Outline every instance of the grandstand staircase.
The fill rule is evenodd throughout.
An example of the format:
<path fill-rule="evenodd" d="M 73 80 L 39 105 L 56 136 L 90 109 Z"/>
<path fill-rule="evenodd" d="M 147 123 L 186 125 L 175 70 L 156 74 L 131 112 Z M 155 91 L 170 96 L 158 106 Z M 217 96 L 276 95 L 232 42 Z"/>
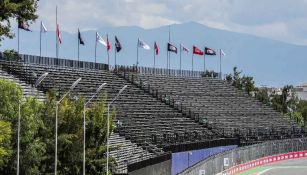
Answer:
<path fill-rule="evenodd" d="M 146 160 L 155 156 L 155 154 L 149 152 L 141 147 L 137 146 L 137 144 L 133 143 L 129 140 L 128 140 L 121 136 L 117 133 L 112 133 L 109 139 L 109 142 L 111 146 L 110 156 L 111 156 L 115 159 L 117 163 L 116 170 L 115 174 L 123 174 L 127 173 L 127 165 L 130 164 L 144 160 Z"/>
<path fill-rule="evenodd" d="M 19 85 L 22 89 L 24 94 L 24 98 L 30 97 L 34 97 L 35 96 L 40 101 L 44 101 L 45 99 L 45 94 L 41 91 L 37 90 L 36 88 L 31 85 L 30 85 L 23 81 L 13 75 L 10 74 L 5 71 L 0 69 L 0 79 L 6 79 L 14 82 Z"/>

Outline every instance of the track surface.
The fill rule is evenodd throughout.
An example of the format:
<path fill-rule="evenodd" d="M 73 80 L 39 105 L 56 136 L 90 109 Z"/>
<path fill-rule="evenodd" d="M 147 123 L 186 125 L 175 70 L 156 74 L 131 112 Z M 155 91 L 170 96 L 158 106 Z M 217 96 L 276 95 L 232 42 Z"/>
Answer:
<path fill-rule="evenodd" d="M 247 171 L 241 173 L 238 175 L 307 175 L 307 158 L 300 158 L 302 159 L 288 160 L 282 161 L 268 165 L 263 166 L 251 169 Z"/>

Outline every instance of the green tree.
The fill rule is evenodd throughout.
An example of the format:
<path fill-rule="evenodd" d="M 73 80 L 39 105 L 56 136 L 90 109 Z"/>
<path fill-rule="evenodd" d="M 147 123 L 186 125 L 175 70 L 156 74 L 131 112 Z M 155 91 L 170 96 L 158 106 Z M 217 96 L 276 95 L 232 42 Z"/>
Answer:
<path fill-rule="evenodd" d="M 253 77 L 247 76 L 243 76 L 241 79 L 241 85 L 246 92 L 250 95 L 252 95 L 251 93 L 255 91 L 255 87 L 254 83 L 256 82 L 253 81 Z"/>
<path fill-rule="evenodd" d="M 86 163 L 87 161 L 86 167 L 89 174 L 104 174 L 106 165 L 106 151 L 107 129 L 107 114 L 106 99 L 106 95 L 101 98 L 99 102 L 94 104 L 92 107 L 87 110 L 87 124 L 86 141 L 86 145 L 87 151 L 86 149 L 87 158 Z M 110 113 L 110 129 L 109 134 L 114 130 L 115 126 L 113 122 L 115 118 L 116 114 L 116 110 L 114 108 Z M 110 169 L 113 169 L 116 164 L 115 160 L 112 158 L 110 158 Z M 117 148 L 110 148 L 111 151 Z"/>
<path fill-rule="evenodd" d="M 12 151 L 12 148 L 10 146 L 10 142 L 12 131 L 11 132 L 11 127 L 10 123 L 2 120 L 0 120 L 0 154 L 0 167 L 3 166 L 4 162 L 8 160 L 6 159 L 11 155 Z"/>
<path fill-rule="evenodd" d="M 37 9 L 37 0 L 1 0 L 0 3 L 0 42 L 6 37 L 12 38 L 14 35 L 11 30 L 11 21 L 15 19 L 17 19 L 17 21 L 25 21 L 23 22 L 29 21 L 33 21 L 39 17 L 35 14 Z"/>
<path fill-rule="evenodd" d="M 292 92 L 293 90 L 293 86 L 289 85 L 283 86 L 281 94 L 277 94 L 276 92 L 271 95 L 271 101 L 272 107 L 276 110 L 285 114 L 290 110 L 292 110 L 293 111 L 296 105 L 298 100 Z"/>
<path fill-rule="evenodd" d="M 20 174 L 45 174 L 52 173 L 54 169 L 54 153 L 55 131 L 55 109 L 57 97 L 54 90 L 48 92 L 44 103 L 39 102 L 36 98 L 31 98 L 23 99 L 21 88 L 13 82 L 5 80 L 0 80 L 0 170 L 0 174 L 16 174 L 16 169 L 17 139 L 18 103 L 21 99 L 21 106 L 20 165 Z M 84 99 L 72 100 L 69 96 L 61 102 L 59 109 L 58 142 L 58 174 L 81 174 L 82 170 L 83 150 L 83 123 Z M 86 110 L 87 122 L 86 128 L 87 132 L 86 137 L 86 168 L 88 174 L 106 174 L 106 151 L 107 129 L 107 119 L 106 96 L 105 96 L 95 103 Z M 112 109 L 110 117 L 110 134 L 115 126 L 113 121 L 116 115 L 116 110 Z M 116 165 L 115 160 L 111 156 L 110 161 L 110 170 Z M 110 148 L 111 151 L 117 148 Z"/>
<path fill-rule="evenodd" d="M 18 52 L 13 49 L 8 49 L 10 50 L 6 50 L 3 52 L 4 56 L 5 59 L 13 61 L 20 61 L 21 59 L 18 54 Z"/>
<path fill-rule="evenodd" d="M 251 93 L 255 91 L 255 83 L 253 79 L 253 77 L 243 75 L 245 76 L 241 77 L 241 74 L 242 72 L 237 71 L 237 67 L 234 67 L 233 70 L 233 74 L 228 74 L 226 77 L 226 81 L 234 86 L 239 89 L 242 90 L 246 91 L 249 95 L 253 95 Z"/>
<path fill-rule="evenodd" d="M 255 88 L 255 97 L 260 101 L 265 104 L 270 104 L 270 98 L 268 92 L 269 91 L 265 88 L 259 89 L 260 88 Z"/>
<path fill-rule="evenodd" d="M 303 125 L 306 126 L 307 122 L 307 101 L 301 100 L 300 100 L 297 106 L 297 111 L 301 114 L 303 121 Z"/>
<path fill-rule="evenodd" d="M 44 127 L 42 112 L 43 108 L 43 104 L 35 98 L 29 97 L 22 103 L 21 114 L 21 128 L 20 143 L 21 147 L 20 162 L 20 171 L 26 174 L 39 174 L 41 170 L 40 169 L 41 163 L 46 153 L 46 145 L 43 141 L 42 136 L 40 132 Z"/>
<path fill-rule="evenodd" d="M 20 142 L 20 172 L 23 174 L 38 174 L 40 165 L 41 159 L 45 153 L 45 146 L 42 140 L 39 132 L 44 125 L 41 119 L 42 118 L 41 114 L 42 104 L 35 98 L 28 98 L 24 100 L 20 86 L 11 81 L 5 80 L 0 80 L 0 112 L 1 120 L 12 123 L 12 129 L 13 135 L 10 141 L 10 145 L 13 150 L 12 154 L 2 166 L 0 166 L 0 174 L 14 174 L 16 171 L 17 142 L 18 108 L 19 100 L 21 105 L 21 119 Z"/>
<path fill-rule="evenodd" d="M 59 107 L 58 146 L 58 174 L 81 174 L 82 170 L 83 150 L 83 111 L 84 99 L 80 98 L 76 101 L 68 97 L 64 99 Z M 106 98 L 105 96 L 88 108 L 86 108 L 86 119 L 87 123 L 86 128 L 86 166 L 87 174 L 105 174 L 106 160 L 107 117 Z M 41 172 L 52 172 L 54 169 L 54 142 L 55 114 L 56 92 L 53 90 L 47 93 L 47 97 L 45 102 L 44 119 L 45 127 L 42 132 L 44 142 L 47 146 L 47 153 L 45 159 L 43 160 Z M 114 123 L 112 122 L 115 117 L 116 111 L 112 110 L 110 117 L 110 134 L 114 127 Z M 114 167 L 115 163 L 114 159 L 110 157 L 110 167 Z M 114 147 L 109 150 L 115 149 Z"/>

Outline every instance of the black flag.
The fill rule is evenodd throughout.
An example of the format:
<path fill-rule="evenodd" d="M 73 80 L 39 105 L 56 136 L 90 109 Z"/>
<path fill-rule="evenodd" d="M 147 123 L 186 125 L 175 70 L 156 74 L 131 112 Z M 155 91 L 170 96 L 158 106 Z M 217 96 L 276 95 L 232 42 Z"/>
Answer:
<path fill-rule="evenodd" d="M 78 28 L 78 35 L 79 43 L 83 45 L 85 44 L 81 36 L 81 34 Z"/>
<path fill-rule="evenodd" d="M 216 53 L 213 49 L 205 47 L 205 54 L 208 55 L 216 55 Z"/>
<path fill-rule="evenodd" d="M 177 54 L 177 48 L 173 45 L 170 43 L 168 43 L 167 50 L 171 52 L 173 52 Z"/>
<path fill-rule="evenodd" d="M 115 43 L 116 51 L 119 52 L 122 48 L 122 47 L 117 37 L 115 35 Z"/>
<path fill-rule="evenodd" d="M 18 24 L 18 28 L 22 29 L 26 31 L 31 31 L 29 28 L 29 24 L 27 22 L 19 21 Z"/>

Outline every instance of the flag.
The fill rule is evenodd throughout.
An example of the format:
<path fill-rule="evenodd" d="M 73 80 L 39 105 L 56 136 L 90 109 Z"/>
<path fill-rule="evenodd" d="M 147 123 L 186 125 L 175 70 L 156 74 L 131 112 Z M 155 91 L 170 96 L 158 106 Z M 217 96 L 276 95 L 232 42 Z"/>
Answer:
<path fill-rule="evenodd" d="M 31 31 L 29 28 L 29 24 L 27 22 L 19 21 L 18 24 L 18 28 L 22 29 L 26 31 Z"/>
<path fill-rule="evenodd" d="M 177 48 L 173 45 L 170 43 L 168 43 L 167 50 L 168 51 L 173 52 L 177 54 Z"/>
<path fill-rule="evenodd" d="M 96 42 L 98 42 L 107 47 L 107 44 L 104 40 L 98 33 L 97 31 L 96 33 Z"/>
<path fill-rule="evenodd" d="M 107 51 L 109 51 L 111 47 L 111 45 L 108 38 L 108 34 L 107 37 Z"/>
<path fill-rule="evenodd" d="M 79 44 L 85 45 L 83 44 L 85 44 L 83 40 L 80 32 L 78 28 L 78 36 Z"/>
<path fill-rule="evenodd" d="M 158 55 L 159 51 L 158 46 L 156 42 L 154 42 L 154 45 L 155 55 Z"/>
<path fill-rule="evenodd" d="M 57 23 L 57 29 L 56 33 L 57 31 L 58 40 L 61 45 L 62 41 L 60 33 L 59 25 Z"/>
<path fill-rule="evenodd" d="M 46 33 L 47 31 L 47 29 L 42 21 L 41 20 L 41 25 L 40 32 L 42 33 Z"/>
<path fill-rule="evenodd" d="M 138 40 L 138 47 L 142 48 L 146 50 L 150 50 L 150 46 L 143 41 L 139 39 Z"/>
<path fill-rule="evenodd" d="M 195 46 L 193 46 L 193 54 L 200 55 L 204 55 L 204 52 Z"/>
<path fill-rule="evenodd" d="M 183 51 L 187 52 L 188 53 L 189 53 L 189 49 L 185 47 L 182 45 L 181 46 Z"/>
<path fill-rule="evenodd" d="M 221 53 L 222 56 L 226 56 L 226 55 L 222 49 L 220 49 Z"/>
<path fill-rule="evenodd" d="M 208 55 L 216 55 L 216 53 L 213 49 L 205 47 L 205 54 Z"/>
<path fill-rule="evenodd" d="M 121 44 L 116 36 L 115 37 L 115 43 L 116 51 L 119 52 L 122 48 Z"/>

